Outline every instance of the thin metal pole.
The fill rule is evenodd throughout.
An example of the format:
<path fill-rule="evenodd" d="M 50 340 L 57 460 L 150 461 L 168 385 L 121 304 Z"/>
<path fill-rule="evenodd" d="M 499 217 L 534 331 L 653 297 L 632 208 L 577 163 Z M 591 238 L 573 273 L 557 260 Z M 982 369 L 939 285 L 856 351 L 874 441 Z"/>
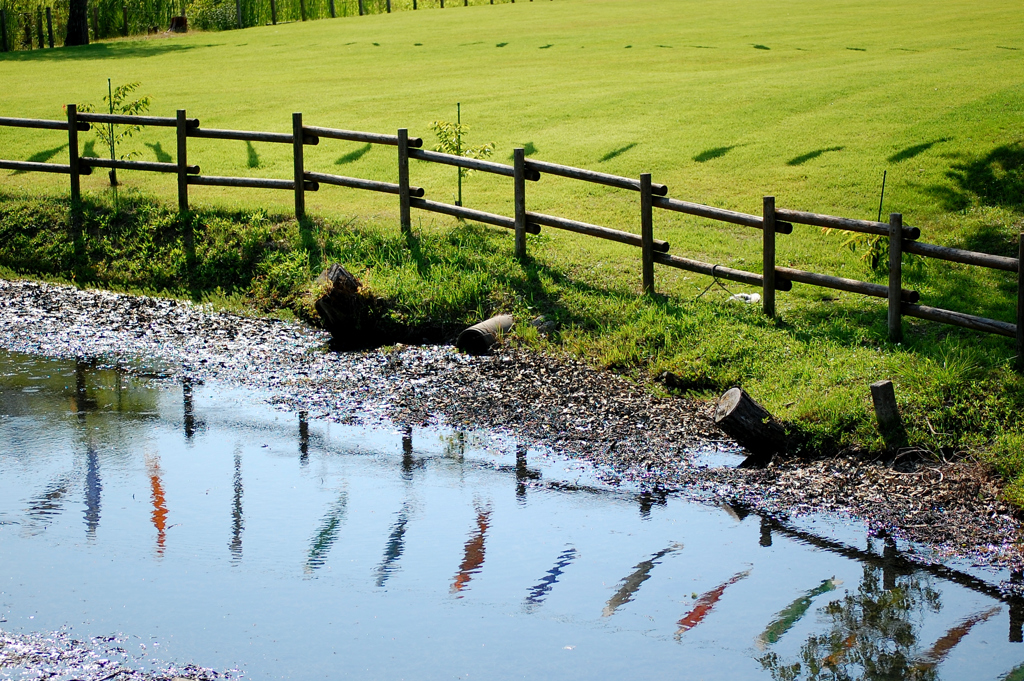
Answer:
<path fill-rule="evenodd" d="M 653 242 L 653 207 L 651 187 L 651 173 L 642 173 L 640 177 L 641 223 L 642 269 L 642 284 L 644 294 L 650 295 L 655 292 L 654 277 Z"/>
<path fill-rule="evenodd" d="M 514 206 L 515 228 L 515 256 L 521 260 L 527 256 L 526 248 L 526 216 L 525 193 L 525 152 L 523 148 L 514 148 Z"/>
<path fill-rule="evenodd" d="M 187 165 L 187 129 L 186 110 L 177 110 L 176 124 L 178 201 L 179 212 L 183 214 L 189 211 Z"/>
<path fill-rule="evenodd" d="M 303 133 L 302 114 L 297 112 L 293 114 L 293 142 L 295 209 L 296 219 L 301 222 L 305 217 L 304 178 L 303 143 Z"/>
<path fill-rule="evenodd" d="M 763 222 L 762 226 L 763 242 L 762 274 L 763 280 L 762 295 L 763 313 L 769 317 L 775 317 L 776 312 L 775 305 L 775 296 L 776 232 L 775 201 L 774 196 L 764 196 L 763 201 Z"/>
<path fill-rule="evenodd" d="M 457 116 L 456 149 L 457 155 L 461 157 L 461 104 L 457 102 Z M 458 183 L 458 199 L 455 205 L 462 206 L 463 204 L 462 187 L 462 181 L 463 169 L 461 168 L 457 168 Z"/>
<path fill-rule="evenodd" d="M 889 228 L 889 271 L 888 294 L 888 332 L 890 341 L 896 343 L 902 340 L 902 234 L 902 215 L 894 212 L 890 215 Z"/>
<path fill-rule="evenodd" d="M 400 222 L 402 233 L 407 234 L 411 232 L 411 214 L 409 180 L 408 135 L 408 130 L 403 128 L 397 130 L 398 142 L 398 170 L 400 205 Z"/>

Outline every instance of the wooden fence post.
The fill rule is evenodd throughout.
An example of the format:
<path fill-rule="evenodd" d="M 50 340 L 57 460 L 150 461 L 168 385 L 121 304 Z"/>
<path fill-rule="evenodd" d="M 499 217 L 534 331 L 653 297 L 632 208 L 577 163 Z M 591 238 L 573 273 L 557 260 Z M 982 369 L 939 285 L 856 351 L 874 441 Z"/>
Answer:
<path fill-rule="evenodd" d="M 400 205 L 400 224 L 403 234 L 411 233 L 411 218 L 409 176 L 408 140 L 408 130 L 403 128 L 397 130 L 398 140 L 398 170 Z"/>
<path fill-rule="evenodd" d="M 888 294 L 888 334 L 890 342 L 899 343 L 902 339 L 902 239 L 902 215 L 898 213 L 891 213 L 889 224 L 889 271 Z"/>
<path fill-rule="evenodd" d="M 81 201 L 79 161 L 78 149 L 77 108 L 76 104 L 67 104 L 66 108 L 68 125 L 70 180 L 70 186 L 73 215 L 77 215 Z"/>
<path fill-rule="evenodd" d="M 43 13 L 42 8 L 37 8 L 36 15 L 36 29 L 39 49 L 44 49 L 45 43 L 43 28 Z"/>
<path fill-rule="evenodd" d="M 774 196 L 764 196 L 763 201 L 762 244 L 763 248 L 762 267 L 762 301 L 764 314 L 770 317 L 775 317 L 775 294 L 776 290 L 775 283 L 776 248 L 775 237 L 776 233 L 775 200 Z"/>
<path fill-rule="evenodd" d="M 236 18 L 237 28 L 239 29 L 243 28 L 243 20 L 242 15 L 241 0 L 236 0 Z"/>
<path fill-rule="evenodd" d="M 329 6 L 331 17 L 332 19 L 336 17 L 336 13 L 335 0 L 330 0 Z"/>
<path fill-rule="evenodd" d="M 358 8 L 359 16 L 363 16 L 364 14 L 364 5 L 363 0 L 358 0 Z"/>
<path fill-rule="evenodd" d="M 293 142 L 295 209 L 296 219 L 301 222 L 305 219 L 304 176 L 303 145 L 303 133 L 302 114 L 297 112 L 293 114 Z"/>
<path fill-rule="evenodd" d="M 53 49 L 55 44 L 53 28 L 52 15 L 52 8 L 48 7 L 47 6 L 46 10 L 46 20 L 48 40 L 48 44 L 49 48 Z"/>
<path fill-rule="evenodd" d="M 122 2 L 122 17 L 123 21 L 122 28 L 122 35 L 126 38 L 129 34 L 128 15 L 127 10 L 127 6 L 124 0 Z"/>
<path fill-rule="evenodd" d="M 1016 335 L 1017 367 L 1019 371 L 1024 371 L 1024 264 L 1024 231 L 1019 234 L 1018 251 L 1018 293 L 1016 321 Z"/>
<path fill-rule="evenodd" d="M 276 0 L 270 0 L 271 16 L 272 21 L 272 25 L 276 26 L 277 22 L 276 4 Z M 332 1 L 332 9 L 333 7 L 333 0 Z"/>
<path fill-rule="evenodd" d="M 650 295 L 655 292 L 654 283 L 653 236 L 653 208 L 651 186 L 651 173 L 641 173 L 640 178 L 641 224 L 642 263 L 642 286 L 644 294 Z"/>
<path fill-rule="evenodd" d="M 93 39 L 98 41 L 101 37 L 99 24 L 98 19 L 98 0 L 93 0 L 91 4 L 92 4 L 93 32 Z"/>
<path fill-rule="evenodd" d="M 300 0 L 300 15 L 303 22 L 307 21 L 307 17 L 305 0 Z"/>
<path fill-rule="evenodd" d="M 515 230 L 515 257 L 519 259 L 526 259 L 526 215 L 525 192 L 525 153 L 524 148 L 514 148 L 514 208 Z"/>
<path fill-rule="evenodd" d="M 417 8 L 417 0 L 413 0 L 413 10 L 416 10 Z"/>
<path fill-rule="evenodd" d="M 6 12 L 4 9 L 0 8 L 0 47 L 0 51 L 6 52 L 9 50 L 8 43 Z"/>
<path fill-rule="evenodd" d="M 177 175 L 179 212 L 183 214 L 189 211 L 187 164 L 187 127 L 186 110 L 177 110 L 176 125 L 177 151 Z"/>
<path fill-rule="evenodd" d="M 391 0 L 386 0 L 386 11 L 387 13 L 391 13 Z"/>

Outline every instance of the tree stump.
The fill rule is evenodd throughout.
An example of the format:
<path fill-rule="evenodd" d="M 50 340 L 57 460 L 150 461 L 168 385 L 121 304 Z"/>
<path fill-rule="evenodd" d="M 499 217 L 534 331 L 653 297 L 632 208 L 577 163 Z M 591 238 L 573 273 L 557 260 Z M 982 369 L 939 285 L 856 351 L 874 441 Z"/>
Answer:
<path fill-rule="evenodd" d="M 785 429 L 773 418 L 771 414 L 740 388 L 734 387 L 728 391 L 719 399 L 714 418 L 716 425 L 751 453 L 751 459 L 766 459 L 777 453 L 784 451 L 786 443 Z"/>
<path fill-rule="evenodd" d="M 329 331 L 341 347 L 360 347 L 372 345 L 375 341 L 375 329 L 367 328 L 367 312 L 371 301 L 360 292 L 361 285 L 358 279 L 339 264 L 333 263 L 320 276 L 316 283 L 322 287 L 322 295 L 314 302 L 314 306 L 322 321 L 325 329 Z"/>
<path fill-rule="evenodd" d="M 188 28 L 187 19 L 185 16 L 175 16 L 171 18 L 169 29 L 170 32 L 187 32 Z"/>

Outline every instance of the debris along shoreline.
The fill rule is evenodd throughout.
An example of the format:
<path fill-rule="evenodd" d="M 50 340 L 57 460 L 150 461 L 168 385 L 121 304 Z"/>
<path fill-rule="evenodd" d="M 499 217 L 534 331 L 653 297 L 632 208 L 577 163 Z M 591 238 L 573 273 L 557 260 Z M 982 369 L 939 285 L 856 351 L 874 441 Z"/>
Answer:
<path fill-rule="evenodd" d="M 160 367 L 170 378 L 217 379 L 270 391 L 277 403 L 338 421 L 405 426 L 442 423 L 451 427 L 486 428 L 513 434 L 521 440 L 587 459 L 609 471 L 609 482 L 626 481 L 663 494 L 675 492 L 737 504 L 772 516 L 824 512 L 863 518 L 873 533 L 926 544 L 929 558 L 965 558 L 978 564 L 1019 570 L 1023 564 L 1021 523 L 1009 506 L 1000 501 L 997 479 L 976 462 L 931 462 L 904 469 L 852 455 L 828 460 L 780 460 L 763 469 L 711 468 L 699 465 L 695 453 L 717 443 L 734 446 L 713 424 L 714 404 L 685 399 L 657 397 L 622 377 L 571 360 L 517 349 L 500 349 L 490 356 L 470 357 L 440 346 L 399 346 L 361 353 L 328 353 L 328 333 L 276 320 L 210 312 L 192 303 L 18 280 L 0 280 L 0 349 L 63 358 L 97 358 L 104 363 L 126 365 L 133 362 Z"/>

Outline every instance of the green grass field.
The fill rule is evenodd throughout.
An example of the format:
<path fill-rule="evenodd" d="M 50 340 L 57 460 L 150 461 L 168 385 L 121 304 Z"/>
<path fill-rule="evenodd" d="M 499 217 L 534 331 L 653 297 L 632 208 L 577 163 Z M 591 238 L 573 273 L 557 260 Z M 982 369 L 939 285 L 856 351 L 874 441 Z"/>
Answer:
<path fill-rule="evenodd" d="M 540 0 L 533 2 L 399 13 L 0 55 L 1 115 L 60 119 L 64 102 L 100 104 L 107 82 L 141 81 L 156 116 L 184 108 L 207 127 L 289 132 L 292 111 L 302 111 L 306 124 L 391 133 L 403 126 L 432 146 L 431 120 L 454 119 L 458 101 L 473 144 L 495 142 L 495 160 L 507 162 L 517 145 L 535 158 L 629 176 L 648 171 L 677 198 L 758 214 L 764 194 L 777 196 L 777 206 L 874 220 L 883 171 L 889 172 L 883 213 L 902 212 L 905 224 L 921 226 L 924 241 L 1014 255 L 1024 212 L 1024 39 L 1018 3 L 1001 0 L 943 2 L 672 0 Z M 556 346 L 625 372 L 677 371 L 698 395 L 710 396 L 737 382 L 822 448 L 881 447 L 870 418 L 868 383 L 893 377 L 916 444 L 934 452 L 1011 452 L 1019 441 L 1024 388 L 1012 370 L 1013 345 L 1006 340 L 908 319 L 904 345 L 886 343 L 884 302 L 799 285 L 779 296 L 779 323 L 725 301 L 728 294 L 715 288 L 696 300 L 710 279 L 659 267 L 657 300 L 639 300 L 639 251 L 550 229 L 530 241 L 531 265 L 511 262 L 511 234 L 476 230 L 471 240 L 453 220 L 413 212 L 418 232 L 438 253 L 419 253 L 419 268 L 397 239 L 397 199 L 328 186 L 306 198 L 309 214 L 322 218 L 319 255 L 303 265 L 309 274 L 329 256 L 367 267 L 367 276 L 409 311 L 433 309 L 457 322 L 499 308 L 548 312 L 564 323 Z M 1014 321 L 1015 276 L 938 262 L 908 262 L 906 284 L 921 291 L 924 304 Z M 547 176 L 528 186 L 527 208 L 639 232 L 639 208 L 636 194 Z M 760 271 L 759 232 L 657 211 L 654 234 L 671 242 L 674 254 Z M 840 236 L 800 225 L 793 236 L 780 237 L 778 264 L 882 282 Z M 290 149 L 266 144 L 193 140 L 188 154 L 208 174 L 290 177 Z M 395 149 L 326 140 L 306 151 L 306 169 L 395 181 Z M 289 212 L 288 192 L 193 188 L 193 205 L 207 210 Z M 63 161 L 63 134 L 0 128 L 0 158 Z M 465 184 L 465 205 L 511 215 L 511 179 L 475 174 Z M 66 194 L 66 177 L 3 173 L 0 187 L 13 207 L 28 193 Z M 412 180 L 436 200 L 453 200 L 455 169 L 413 162 Z M 121 172 L 127 191 L 174 203 L 172 176 Z M 170 130 L 148 129 L 131 143 L 144 160 L 171 160 L 175 144 Z M 115 257 L 99 283 L 145 288 L 145 277 L 119 275 Z M 106 201 L 103 175 L 82 179 L 95 201 Z M 52 271 L 8 255 L 3 262 L 21 271 Z M 1003 456 L 1003 472 L 1012 479 L 1024 469 Z M 379 258 L 366 243 L 393 249 Z M 158 287 L 176 291 L 173 275 Z M 419 305 L 447 296 L 444 306 Z"/>

